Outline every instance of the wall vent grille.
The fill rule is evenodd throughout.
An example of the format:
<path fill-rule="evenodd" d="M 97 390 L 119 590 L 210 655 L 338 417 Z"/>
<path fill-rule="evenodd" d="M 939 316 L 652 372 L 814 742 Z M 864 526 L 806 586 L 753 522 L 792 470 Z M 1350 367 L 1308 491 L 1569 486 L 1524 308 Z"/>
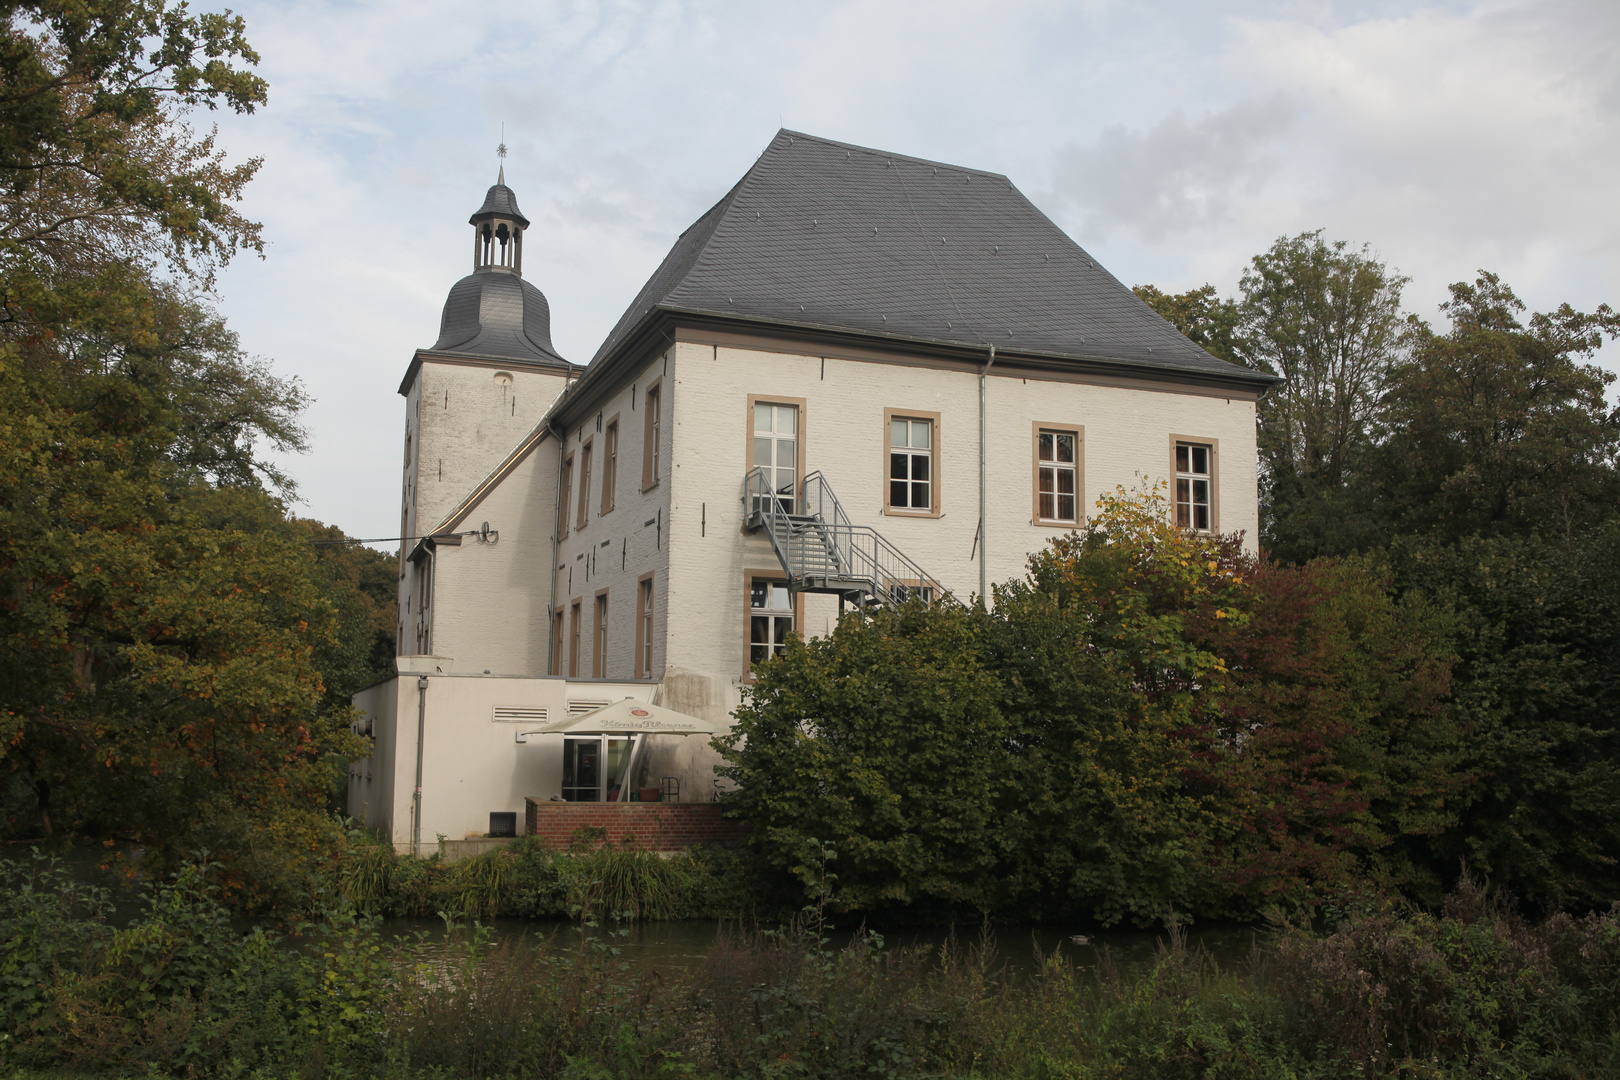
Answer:
<path fill-rule="evenodd" d="M 569 699 L 567 706 L 567 711 L 569 716 L 577 716 L 606 706 L 612 703 L 610 699 Z"/>
<path fill-rule="evenodd" d="M 493 722 L 530 723 L 544 723 L 547 719 L 547 711 L 546 707 L 526 706 L 495 706 L 493 710 Z"/>

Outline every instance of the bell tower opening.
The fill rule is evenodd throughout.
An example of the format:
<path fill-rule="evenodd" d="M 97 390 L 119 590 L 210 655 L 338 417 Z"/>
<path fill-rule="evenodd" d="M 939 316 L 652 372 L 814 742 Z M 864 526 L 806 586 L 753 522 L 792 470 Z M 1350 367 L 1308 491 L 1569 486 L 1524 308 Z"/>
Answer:
<path fill-rule="evenodd" d="M 468 221 L 475 229 L 474 272 L 503 272 L 522 276 L 522 237 L 530 222 L 518 209 L 513 191 L 504 182 L 504 163 L 499 170 L 497 183 L 489 189 L 483 205 Z"/>

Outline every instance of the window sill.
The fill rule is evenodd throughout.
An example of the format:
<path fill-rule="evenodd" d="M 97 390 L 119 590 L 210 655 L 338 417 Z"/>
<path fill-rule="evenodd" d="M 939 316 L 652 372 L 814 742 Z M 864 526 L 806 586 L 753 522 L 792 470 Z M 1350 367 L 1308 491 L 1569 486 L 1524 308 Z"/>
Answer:
<path fill-rule="evenodd" d="M 893 507 L 886 505 L 882 507 L 882 515 L 900 518 L 912 518 L 937 519 L 943 516 L 938 510 L 919 510 Z"/>
<path fill-rule="evenodd" d="M 1069 521 L 1038 519 L 1031 519 L 1032 526 L 1043 529 L 1065 529 L 1076 530 L 1083 527 L 1085 523 L 1083 520 Z"/>

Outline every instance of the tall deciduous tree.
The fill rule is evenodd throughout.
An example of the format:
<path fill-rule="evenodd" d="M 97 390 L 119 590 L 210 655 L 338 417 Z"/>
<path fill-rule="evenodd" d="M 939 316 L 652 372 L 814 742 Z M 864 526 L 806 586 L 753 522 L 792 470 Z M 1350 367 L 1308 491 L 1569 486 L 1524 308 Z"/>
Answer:
<path fill-rule="evenodd" d="M 111 261 L 167 259 L 184 271 L 204 273 L 242 247 L 261 248 L 260 230 L 233 206 L 259 162 L 228 166 L 211 135 L 198 138 L 181 120 L 186 111 L 199 106 L 249 112 L 266 100 L 266 83 L 237 61 L 252 65 L 259 59 L 246 41 L 243 19 L 227 14 L 194 14 L 173 0 L 34 0 L 0 4 L 8 30 L 0 41 L 0 262 L 11 267 L 31 256 L 80 273 Z"/>
<path fill-rule="evenodd" d="M 1389 556 L 1400 586 L 1455 609 L 1456 665 L 1452 706 L 1467 737 L 1458 771 L 1476 777 L 1455 825 L 1420 842 L 1439 874 L 1454 877 L 1463 863 L 1521 897 L 1547 905 L 1608 906 L 1620 892 L 1620 673 L 1620 559 L 1620 523 L 1613 522 L 1566 541 L 1559 535 L 1472 537 L 1441 543 L 1419 538 L 1397 540 Z"/>
<path fill-rule="evenodd" d="M 1234 300 L 1220 298 L 1214 285 L 1207 284 L 1179 294 L 1166 293 L 1152 285 L 1140 285 L 1132 288 L 1136 295 L 1190 339 L 1218 358 L 1234 363 L 1244 363 L 1238 334 L 1243 314 L 1240 307 Z"/>
<path fill-rule="evenodd" d="M 1620 502 L 1620 410 L 1609 408 L 1604 395 L 1615 376 L 1581 360 L 1595 354 L 1605 337 L 1620 337 L 1620 315 L 1604 304 L 1591 313 L 1577 312 L 1567 304 L 1521 321 L 1525 306 L 1498 276 L 1484 271 L 1473 283 L 1455 283 L 1442 310 L 1452 325 L 1442 334 L 1415 318 L 1410 321 L 1411 354 L 1391 371 L 1380 419 L 1388 434 L 1376 461 L 1355 483 L 1387 533 L 1454 539 L 1466 536 L 1524 535 L 1538 531 L 1570 541 L 1581 531 L 1614 515 Z"/>
<path fill-rule="evenodd" d="M 1327 547 L 1324 538 L 1345 534 L 1347 511 L 1339 497 L 1363 453 L 1372 442 L 1385 376 L 1399 357 L 1405 329 L 1400 294 L 1408 279 L 1393 272 L 1365 246 L 1356 251 L 1343 241 L 1326 242 L 1319 230 L 1279 240 L 1266 253 L 1255 256 L 1242 278 L 1240 356 L 1246 363 L 1285 380 L 1262 398 L 1258 412 L 1265 520 L 1262 530 L 1263 543 L 1285 560 L 1306 557 Z"/>
<path fill-rule="evenodd" d="M 160 862 L 205 845 L 222 858 L 238 894 L 261 901 L 290 897 L 334 836 L 325 801 L 346 755 L 362 751 L 347 708 L 329 692 L 363 678 L 376 639 L 374 619 L 317 559 L 308 527 L 286 520 L 288 479 L 262 459 L 261 448 L 302 449 L 301 389 L 249 355 L 196 291 L 233 252 L 258 247 L 258 230 L 233 205 L 257 163 L 228 166 L 208 135 L 198 139 L 182 123 L 188 109 L 222 106 L 248 111 L 265 98 L 239 18 L 192 12 L 166 0 L 48 0 L 4 6 L 9 31 L 0 44 L 0 703 L 0 830 L 11 836 L 65 832 L 139 841 Z"/>

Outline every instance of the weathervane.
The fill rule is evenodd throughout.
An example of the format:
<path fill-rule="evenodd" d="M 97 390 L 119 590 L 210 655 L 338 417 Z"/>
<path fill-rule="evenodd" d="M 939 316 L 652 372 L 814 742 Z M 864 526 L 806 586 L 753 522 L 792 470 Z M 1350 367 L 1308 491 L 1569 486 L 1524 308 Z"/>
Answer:
<path fill-rule="evenodd" d="M 498 145 L 497 150 L 498 157 L 504 160 L 507 155 L 507 147 L 504 141 L 504 122 L 501 125 L 501 140 Z"/>

